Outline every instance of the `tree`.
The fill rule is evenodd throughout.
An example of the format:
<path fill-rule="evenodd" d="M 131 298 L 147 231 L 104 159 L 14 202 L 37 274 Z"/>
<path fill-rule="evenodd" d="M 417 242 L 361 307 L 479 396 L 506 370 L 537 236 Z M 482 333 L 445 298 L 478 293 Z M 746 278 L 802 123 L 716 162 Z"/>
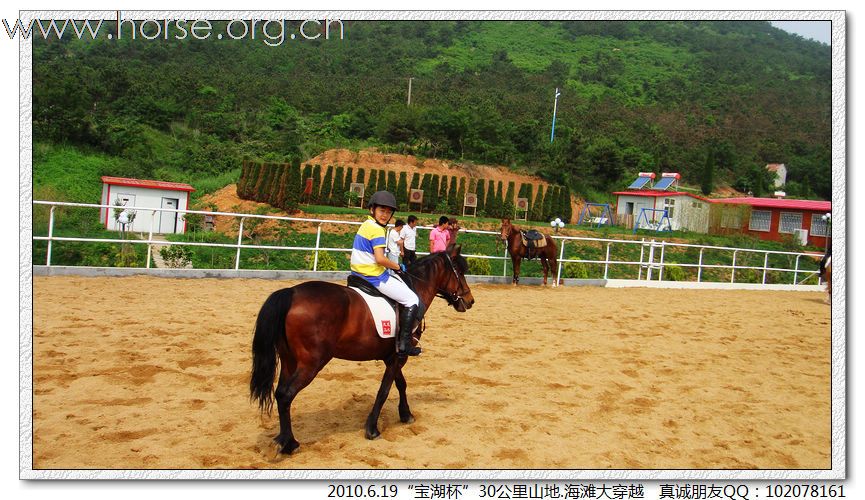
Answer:
<path fill-rule="evenodd" d="M 396 190 L 395 194 L 397 201 L 398 206 L 402 207 L 407 205 L 408 197 L 407 188 L 407 175 L 405 171 L 399 173 L 399 178 L 397 182 Z"/>
<path fill-rule="evenodd" d="M 386 189 L 388 191 L 396 196 L 397 186 L 397 179 L 396 175 L 394 171 L 389 171 L 387 176 L 387 180 Z"/>
<path fill-rule="evenodd" d="M 318 203 L 320 198 L 319 197 L 319 192 L 321 185 L 321 166 L 317 163 L 313 168 L 313 179 L 311 199 L 311 203 Z"/>
<path fill-rule="evenodd" d="M 319 194 L 319 200 L 321 204 L 326 205 L 331 204 L 331 197 L 333 185 L 333 165 L 328 165 L 321 187 Z"/>
<path fill-rule="evenodd" d="M 477 181 L 476 187 L 476 192 L 477 196 L 478 208 L 477 206 L 478 213 L 482 213 L 486 214 L 485 193 L 485 182 L 482 178 Z"/>
<path fill-rule="evenodd" d="M 450 213 L 455 214 L 459 213 L 459 208 L 462 201 L 461 199 L 458 199 L 457 180 L 455 176 L 451 176 L 449 185 L 448 194 L 448 205 Z"/>
<path fill-rule="evenodd" d="M 344 168 L 342 165 L 336 167 L 334 175 L 334 180 L 333 187 L 329 201 L 329 205 L 342 205 L 344 198 L 344 192 L 348 189 L 344 182 L 345 177 Z"/>
<path fill-rule="evenodd" d="M 543 185 L 539 185 L 537 195 L 529 213 L 529 220 L 539 221 L 543 220 L 544 213 L 543 212 L 543 208 L 544 190 Z"/>

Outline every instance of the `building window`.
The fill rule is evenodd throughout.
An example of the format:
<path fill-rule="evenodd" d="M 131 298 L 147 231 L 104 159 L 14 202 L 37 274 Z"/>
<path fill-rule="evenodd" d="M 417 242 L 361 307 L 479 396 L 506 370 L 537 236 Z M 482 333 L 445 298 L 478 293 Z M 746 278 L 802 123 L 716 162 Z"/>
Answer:
<path fill-rule="evenodd" d="M 802 228 L 802 213 L 800 212 L 793 213 L 789 212 L 782 212 L 780 216 L 779 233 L 793 234 L 794 230 Z"/>
<path fill-rule="evenodd" d="M 666 208 L 668 217 L 673 218 L 674 218 L 675 200 L 674 198 L 665 198 L 664 201 L 664 208 L 665 210 Z"/>
<path fill-rule="evenodd" d="M 828 236 L 828 225 L 825 220 L 822 219 L 823 215 L 819 214 L 812 214 L 811 219 L 810 234 L 816 236 Z"/>
<path fill-rule="evenodd" d="M 742 211 L 737 207 L 726 207 L 722 209 L 721 220 L 721 227 L 729 229 L 741 229 L 742 225 Z"/>
<path fill-rule="evenodd" d="M 763 231 L 767 232 L 770 230 L 771 218 L 771 211 L 752 210 L 749 225 L 749 230 L 758 231 Z"/>

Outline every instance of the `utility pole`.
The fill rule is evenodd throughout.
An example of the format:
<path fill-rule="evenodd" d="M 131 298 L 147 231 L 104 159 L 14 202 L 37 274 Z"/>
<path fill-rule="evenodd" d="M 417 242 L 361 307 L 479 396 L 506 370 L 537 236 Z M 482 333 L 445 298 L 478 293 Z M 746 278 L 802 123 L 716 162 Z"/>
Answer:
<path fill-rule="evenodd" d="M 408 81 L 408 91 L 407 106 L 411 106 L 411 97 L 412 83 L 413 77 L 410 77 Z"/>
<path fill-rule="evenodd" d="M 550 142 L 553 143 L 554 139 L 555 127 L 556 114 L 557 108 L 557 101 L 560 94 L 559 90 L 557 87 L 555 91 L 554 105 L 551 134 Z"/>

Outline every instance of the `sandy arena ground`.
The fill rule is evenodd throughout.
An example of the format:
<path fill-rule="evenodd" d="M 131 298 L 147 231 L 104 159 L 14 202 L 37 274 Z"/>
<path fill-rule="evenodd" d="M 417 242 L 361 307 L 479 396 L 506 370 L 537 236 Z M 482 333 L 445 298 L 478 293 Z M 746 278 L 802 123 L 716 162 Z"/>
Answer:
<path fill-rule="evenodd" d="M 830 469 L 830 310 L 818 293 L 783 292 L 523 287 L 474 285 L 475 308 L 460 315 L 438 298 L 431 308 L 423 340 L 424 354 L 407 365 L 408 394 L 416 423 L 400 424 L 393 389 L 379 424 L 383 436 L 374 442 L 364 439 L 363 426 L 382 375 L 382 363 L 333 360 L 293 404 L 294 431 L 302 446 L 294 456 L 275 458 L 269 445 L 279 426 L 276 414 L 262 418 L 248 396 L 252 326 L 260 306 L 270 292 L 297 282 L 207 279 L 35 277 L 34 286 L 33 386 L 33 468 L 38 469 L 185 469 L 216 468 L 381 469 Z"/>

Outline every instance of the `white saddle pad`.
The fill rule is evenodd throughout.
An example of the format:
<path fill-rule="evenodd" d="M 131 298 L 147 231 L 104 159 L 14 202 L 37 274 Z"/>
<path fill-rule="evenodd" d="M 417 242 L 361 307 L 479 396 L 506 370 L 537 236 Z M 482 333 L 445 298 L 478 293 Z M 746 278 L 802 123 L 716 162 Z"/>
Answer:
<path fill-rule="evenodd" d="M 381 297 L 375 297 L 371 296 L 359 289 L 354 287 L 350 287 L 361 295 L 364 299 L 373 317 L 378 335 L 383 338 L 394 338 L 396 331 L 396 313 L 394 309 L 387 300 Z"/>

